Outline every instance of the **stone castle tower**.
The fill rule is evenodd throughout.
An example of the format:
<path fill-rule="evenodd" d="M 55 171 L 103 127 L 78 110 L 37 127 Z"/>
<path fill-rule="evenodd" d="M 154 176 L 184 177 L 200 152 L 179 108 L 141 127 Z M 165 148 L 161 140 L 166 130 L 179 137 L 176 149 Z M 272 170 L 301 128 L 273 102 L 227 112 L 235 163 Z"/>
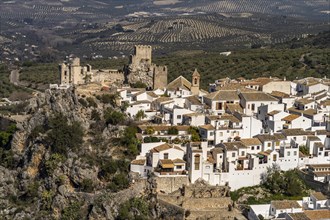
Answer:
<path fill-rule="evenodd" d="M 167 79 L 168 71 L 166 66 L 158 66 L 152 63 L 152 47 L 149 45 L 136 45 L 134 49 L 134 54 L 130 56 L 130 60 L 129 65 L 124 67 L 124 70 L 127 83 L 132 84 L 136 83 L 136 82 L 140 81 L 146 84 L 148 88 L 156 89 L 159 88 L 163 88 L 167 86 Z"/>
<path fill-rule="evenodd" d="M 136 45 L 134 48 L 134 54 L 130 56 L 130 63 L 132 66 L 132 71 L 136 71 L 136 67 L 137 68 L 142 65 L 149 65 L 149 67 L 152 63 L 152 59 L 151 61 L 152 55 L 152 47 L 149 45 Z"/>
<path fill-rule="evenodd" d="M 84 66 L 86 67 L 81 67 L 80 64 L 80 59 L 78 58 L 74 58 L 67 63 L 63 63 L 59 65 L 60 80 L 61 84 L 71 84 L 76 85 L 85 83 L 85 78 L 88 73 L 92 71 L 92 67 L 89 65 Z"/>
<path fill-rule="evenodd" d="M 191 89 L 192 95 L 197 95 L 199 94 L 200 84 L 200 75 L 198 71 L 196 70 L 198 69 L 195 69 L 192 75 Z"/>

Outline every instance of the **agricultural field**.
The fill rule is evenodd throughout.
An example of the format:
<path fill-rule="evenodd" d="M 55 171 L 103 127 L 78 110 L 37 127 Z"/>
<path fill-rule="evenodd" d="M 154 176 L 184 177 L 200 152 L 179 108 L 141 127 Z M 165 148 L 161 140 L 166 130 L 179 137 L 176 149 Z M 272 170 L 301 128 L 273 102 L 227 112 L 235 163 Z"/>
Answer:
<path fill-rule="evenodd" d="M 315 34 L 328 29 L 328 15 L 324 12 L 328 11 L 328 0 L 305 0 L 301 1 L 285 0 L 203 0 L 107 0 L 73 0 L 65 1 L 35 0 L 28 1 L 18 0 L 0 2 L 1 25 L 0 42 L 1 61 L 9 62 L 35 60 L 44 62 L 44 54 L 51 54 L 52 60 L 58 60 L 69 54 L 90 57 L 106 57 L 128 55 L 135 44 L 150 44 L 156 49 L 156 53 L 162 54 L 187 49 L 214 51 L 230 49 L 239 49 L 285 42 L 293 38 L 301 38 L 311 34 Z"/>
<path fill-rule="evenodd" d="M 312 47 L 302 47 L 293 49 L 285 48 L 272 48 L 258 49 L 240 50 L 232 51 L 232 54 L 228 56 L 220 55 L 220 53 L 200 51 L 183 51 L 164 56 L 154 56 L 153 62 L 160 65 L 167 65 L 169 73 L 168 80 L 170 81 L 181 75 L 190 80 L 191 74 L 196 67 L 200 73 L 202 78 L 201 83 L 202 88 L 207 89 L 209 84 L 218 79 L 228 77 L 233 78 L 244 77 L 248 79 L 259 77 L 274 77 L 285 78 L 289 80 L 311 76 L 318 77 L 330 76 L 330 70 L 328 57 L 330 56 L 330 48 L 323 49 Z M 27 82 L 31 82 L 31 86 L 38 78 L 38 83 L 42 83 L 47 84 L 49 80 L 55 81 L 58 76 L 57 69 L 57 64 L 35 64 L 32 66 L 23 68 L 22 77 Z M 82 62 L 92 64 L 93 69 L 111 68 L 120 69 L 129 62 L 127 58 L 120 58 L 118 59 L 110 59 L 86 60 Z"/>

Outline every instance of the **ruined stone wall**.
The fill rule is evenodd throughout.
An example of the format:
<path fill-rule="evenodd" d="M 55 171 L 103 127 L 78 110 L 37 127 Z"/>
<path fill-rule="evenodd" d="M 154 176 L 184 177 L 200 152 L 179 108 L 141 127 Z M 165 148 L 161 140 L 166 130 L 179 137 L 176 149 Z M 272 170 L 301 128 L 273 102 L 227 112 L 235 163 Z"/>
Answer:
<path fill-rule="evenodd" d="M 125 77 L 124 79 L 124 74 L 120 72 L 109 72 L 107 71 L 103 72 L 99 71 L 99 72 L 94 73 L 91 82 L 94 82 L 104 84 L 102 83 L 109 84 L 115 84 L 120 85 L 124 83 Z"/>
<path fill-rule="evenodd" d="M 188 185 L 189 183 L 188 177 L 186 176 L 177 176 L 175 177 L 156 177 L 157 188 L 157 192 L 160 192 L 171 193 L 177 190 L 183 186 L 184 185 Z"/>
<path fill-rule="evenodd" d="M 228 209 L 228 206 L 232 204 L 231 198 L 229 197 L 226 197 L 222 198 L 201 198 L 187 199 L 183 201 L 182 206 L 184 209 L 188 209 L 192 211 L 194 210 L 195 211 L 202 210 L 200 211 L 207 210 L 227 209 Z"/>

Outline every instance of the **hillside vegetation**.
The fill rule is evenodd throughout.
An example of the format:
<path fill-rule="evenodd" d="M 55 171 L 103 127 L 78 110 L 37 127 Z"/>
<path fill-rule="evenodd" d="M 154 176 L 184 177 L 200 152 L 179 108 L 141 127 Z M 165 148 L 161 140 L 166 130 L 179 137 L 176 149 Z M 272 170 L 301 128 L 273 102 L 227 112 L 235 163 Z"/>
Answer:
<path fill-rule="evenodd" d="M 202 77 L 202 86 L 205 90 L 210 83 L 217 79 L 227 77 L 233 78 L 242 77 L 248 78 L 263 77 L 269 77 L 269 76 L 282 78 L 285 77 L 289 80 L 311 76 L 316 77 L 330 76 L 329 60 L 330 52 L 330 48 L 318 49 L 320 48 L 301 47 L 303 48 L 287 49 L 268 48 L 262 49 L 254 49 L 233 51 L 231 55 L 227 56 L 216 53 L 209 53 L 201 51 L 194 53 L 187 51 L 154 58 L 153 62 L 159 65 L 167 65 L 169 72 L 169 81 L 170 81 L 181 75 L 190 80 L 192 71 L 197 68 Z M 38 83 L 48 84 L 57 82 L 59 77 L 57 64 L 40 64 L 34 63 L 33 65 L 23 67 L 20 79 L 31 84 Z M 84 61 L 84 63 L 88 63 L 92 65 L 93 69 L 110 68 L 115 68 L 122 69 L 123 66 L 128 63 L 128 59 L 122 58 L 120 59 L 104 59 Z"/>

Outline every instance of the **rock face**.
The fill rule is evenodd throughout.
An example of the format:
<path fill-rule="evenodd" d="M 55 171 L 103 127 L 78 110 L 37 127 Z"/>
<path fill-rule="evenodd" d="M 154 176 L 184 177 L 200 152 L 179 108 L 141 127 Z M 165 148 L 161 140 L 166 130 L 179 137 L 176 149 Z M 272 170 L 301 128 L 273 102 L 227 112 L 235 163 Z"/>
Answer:
<path fill-rule="evenodd" d="M 12 138 L 9 151 L 12 155 L 13 166 L 7 166 L 0 162 L 0 219 L 74 219 L 78 218 L 87 219 L 115 219 L 119 212 L 120 204 L 134 197 L 140 197 L 145 195 L 145 181 L 138 181 L 130 185 L 128 189 L 112 193 L 110 186 L 112 180 L 99 176 L 101 169 L 105 169 L 101 158 L 111 159 L 110 149 L 115 152 L 120 150 L 113 149 L 111 139 L 114 134 L 113 130 L 120 130 L 120 128 L 113 125 L 106 126 L 93 130 L 91 125 L 96 123 L 91 118 L 91 113 L 94 109 L 102 115 L 106 107 L 116 108 L 101 103 L 93 97 L 98 106 L 91 107 L 82 105 L 78 100 L 84 97 L 78 97 L 74 88 L 66 90 L 48 90 L 44 93 L 40 93 L 31 99 L 26 111 L 30 117 L 19 125 Z M 50 119 L 57 114 L 61 114 L 66 118 L 68 124 L 79 123 L 84 131 L 83 142 L 78 150 L 68 150 L 68 154 L 60 154 L 52 151 L 48 136 L 49 130 L 44 131 L 40 128 L 49 128 Z M 98 143 L 94 144 L 95 131 L 100 136 Z M 117 170 L 112 176 L 122 171 Z M 104 150 L 101 146 L 107 146 Z"/>

